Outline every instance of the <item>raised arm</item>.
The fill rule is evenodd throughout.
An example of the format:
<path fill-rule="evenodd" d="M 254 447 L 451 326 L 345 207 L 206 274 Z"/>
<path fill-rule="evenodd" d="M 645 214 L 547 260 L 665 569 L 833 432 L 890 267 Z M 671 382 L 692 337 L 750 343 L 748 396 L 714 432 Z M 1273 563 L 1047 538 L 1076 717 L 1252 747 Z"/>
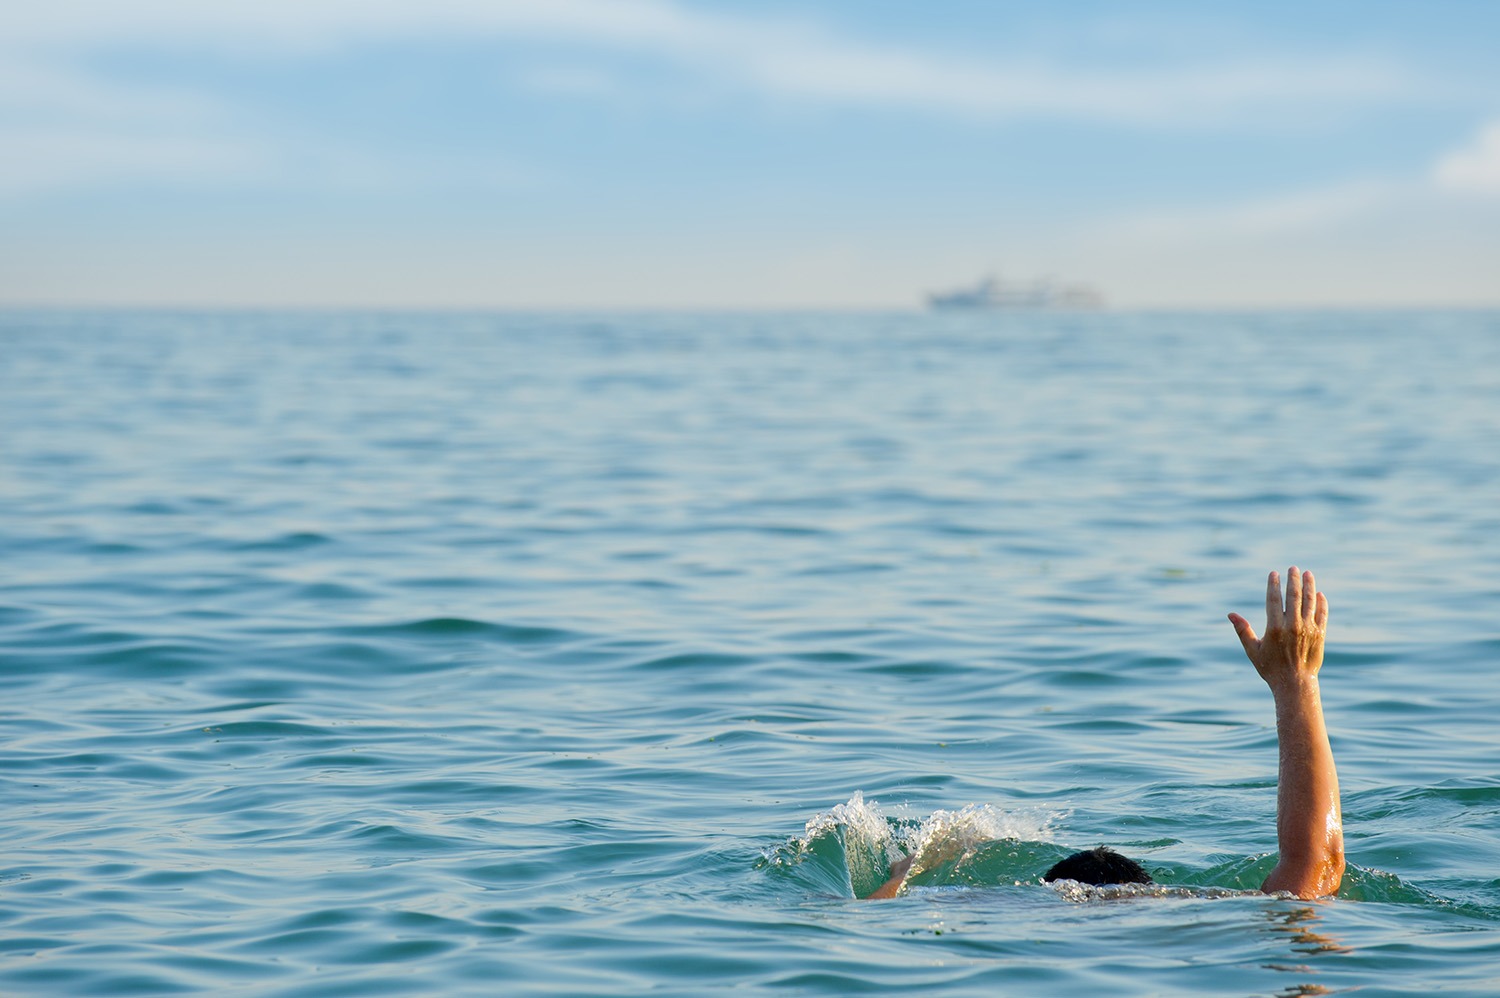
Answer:
<path fill-rule="evenodd" d="M 1322 710 L 1318 679 L 1323 657 L 1328 611 L 1326 597 L 1316 590 L 1313 574 L 1289 568 L 1284 605 L 1280 577 L 1270 572 L 1266 597 L 1267 623 L 1264 637 L 1258 638 L 1247 619 L 1234 613 L 1228 615 L 1252 664 L 1271 689 L 1275 703 L 1279 749 L 1277 827 L 1280 859 L 1262 886 L 1263 892 L 1287 891 L 1307 900 L 1337 892 L 1345 867 L 1338 781 Z"/>

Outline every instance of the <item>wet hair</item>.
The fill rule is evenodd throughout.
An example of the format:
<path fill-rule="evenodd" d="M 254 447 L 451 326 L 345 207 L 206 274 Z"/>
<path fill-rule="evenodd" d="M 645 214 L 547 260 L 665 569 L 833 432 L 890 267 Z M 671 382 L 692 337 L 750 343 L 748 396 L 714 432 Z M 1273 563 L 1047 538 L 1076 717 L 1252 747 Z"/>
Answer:
<path fill-rule="evenodd" d="M 1152 884 L 1152 878 L 1139 863 L 1101 845 L 1094 849 L 1076 853 L 1058 862 L 1043 875 L 1043 881 L 1048 882 L 1061 879 L 1068 879 L 1091 885 L 1121 884 L 1125 883 Z"/>

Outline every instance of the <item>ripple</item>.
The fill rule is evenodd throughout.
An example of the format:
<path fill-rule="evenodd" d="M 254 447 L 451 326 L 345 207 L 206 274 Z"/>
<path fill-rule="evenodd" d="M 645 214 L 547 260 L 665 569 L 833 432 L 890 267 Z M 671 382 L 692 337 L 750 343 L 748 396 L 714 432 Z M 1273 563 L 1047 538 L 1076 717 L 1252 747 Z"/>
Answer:
<path fill-rule="evenodd" d="M 755 663 L 756 659 L 746 656 L 719 653 L 699 652 L 687 652 L 655 657 L 633 663 L 629 667 L 638 671 L 671 673 L 685 671 L 730 669 Z"/>
<path fill-rule="evenodd" d="M 584 637 L 577 632 L 549 627 L 505 624 L 458 617 L 438 617 L 395 624 L 353 626 L 338 629 L 337 633 L 386 638 L 411 638 L 480 637 L 503 644 L 521 645 L 555 643 Z"/>
<path fill-rule="evenodd" d="M 627 315 L 0 311 L 0 399 L 7 445 L 1 454 L 0 785 L 8 805 L 0 900 L 0 993 L 44 996 L 130 992 L 270 995 L 846 993 L 1128 995 L 1334 991 L 1489 994 L 1500 937 L 1496 659 L 1492 423 L 1500 313 Z M 1276 738 L 1269 700 L 1223 623 L 1220 608 L 1253 606 L 1266 568 L 1313 559 L 1338 614 L 1324 685 L 1343 784 L 1349 869 L 1341 899 L 1313 904 L 1253 893 L 1275 859 Z M 1158 892 L 1066 895 L 1035 880 L 1058 857 L 1103 842 L 1139 857 L 1167 887 Z M 906 895 L 885 903 L 856 900 L 905 848 L 925 857 Z M 1303 366 L 1279 381 L 1264 358 L 1296 354 Z M 855 815 L 853 787 L 885 802 Z"/>
<path fill-rule="evenodd" d="M 278 551 L 294 552 L 334 543 L 334 537 L 323 533 L 312 531 L 295 531 L 262 540 L 245 541 L 230 545 L 231 550 L 245 552 Z"/>

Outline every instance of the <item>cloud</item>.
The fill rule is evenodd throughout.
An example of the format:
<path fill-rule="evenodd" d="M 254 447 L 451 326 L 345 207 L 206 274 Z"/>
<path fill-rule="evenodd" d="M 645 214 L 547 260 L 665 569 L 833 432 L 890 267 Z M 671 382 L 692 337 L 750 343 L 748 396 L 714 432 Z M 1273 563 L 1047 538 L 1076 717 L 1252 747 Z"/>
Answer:
<path fill-rule="evenodd" d="M 596 99 L 614 99 L 624 88 L 618 76 L 591 66 L 559 63 L 525 68 L 516 74 L 518 80 L 528 89 L 538 93 L 570 97 L 582 97 Z"/>
<path fill-rule="evenodd" d="M 0 144 L 7 152 L 0 160 L 0 194 L 32 194 L 56 189 L 144 179 L 177 183 L 211 177 L 219 179 L 256 170 L 261 152 L 251 145 L 182 135 L 145 135 L 68 127 L 0 127 Z"/>
<path fill-rule="evenodd" d="M 1469 146 L 1442 157 L 1436 164 L 1432 173 L 1433 180 L 1440 189 L 1463 194 L 1500 194 L 1500 120 L 1484 127 Z"/>
<path fill-rule="evenodd" d="M 1148 241 L 1154 243 L 1188 243 L 1210 238 L 1249 239 L 1284 236 L 1325 228 L 1372 214 L 1409 200 L 1412 186 L 1379 180 L 1356 180 L 1314 189 L 1288 192 L 1199 210 L 1166 209 L 1118 220 L 1104 228 L 1115 239 Z"/>
<path fill-rule="evenodd" d="M 1412 91 L 1412 83 L 1390 67 L 1330 52 L 1302 60 L 1205 51 L 1192 63 L 1174 54 L 1148 66 L 1105 68 L 1038 54 L 970 60 L 909 45 L 858 40 L 812 19 L 762 14 L 729 14 L 672 0 L 223 0 L 50 0 L 36 4 L 0 4 L 0 144 L 14 162 L 0 169 L 0 194 L 155 177 L 167 180 L 290 176 L 317 164 L 376 159 L 346 146 L 338 129 L 291 127 L 296 107 L 271 107 L 255 89 L 197 76 L 187 67 L 206 57 L 230 56 L 246 66 L 292 58 L 315 61 L 357 49 L 455 41 L 529 45 L 521 68 L 497 75 L 534 96 L 613 101 L 626 95 L 635 109 L 744 96 L 805 106 L 895 109 L 995 121 L 1022 118 L 1062 118 L 1166 127 L 1295 120 L 1297 111 L 1321 103 L 1378 99 Z M 665 79 L 603 55 L 650 62 L 671 72 Z M 161 54 L 172 56 L 147 84 L 139 70 Z M 468 168 L 453 161 L 425 166 L 431 176 Z M 501 173 L 526 172 L 511 163 Z"/>
<path fill-rule="evenodd" d="M 245 136 L 231 134 L 219 124 L 227 110 L 221 102 L 189 89 L 114 81 L 65 65 L 49 65 L 33 57 L 6 57 L 0 50 L 0 146 L 6 153 L 0 160 L 0 195 L 28 194 L 64 188 L 149 179 L 179 182 L 197 177 L 243 175 L 262 165 L 263 151 Z"/>
<path fill-rule="evenodd" d="M 1297 190 L 1198 209 L 1167 208 L 1120 217 L 1093 230 L 1096 236 L 1112 240 L 1138 240 L 1159 244 L 1182 244 L 1221 239 L 1261 239 L 1314 233 L 1377 218 L 1415 212 L 1431 217 L 1460 208 L 1464 199 L 1500 194 L 1500 120 L 1485 125 L 1467 146 L 1438 157 L 1426 174 L 1401 178 L 1353 179 L 1316 188 Z"/>
<path fill-rule="evenodd" d="M 1333 59 L 1317 65 L 1301 65 L 1288 61 L 1199 64 L 1163 69 L 1104 72 L 1050 65 L 1034 58 L 1005 65 L 966 63 L 923 53 L 838 43 L 817 36 L 791 38 L 781 45 L 744 46 L 732 53 L 739 73 L 765 90 L 791 97 L 812 97 L 835 102 L 909 106 L 988 117 L 1045 116 L 1144 122 L 1183 120 L 1212 123 L 1233 110 L 1270 103 L 1358 98 L 1397 92 L 1401 87 L 1390 73 L 1377 67 Z"/>
<path fill-rule="evenodd" d="M 382 0 L 225 0 L 207 4 L 192 0 L 50 0 L 48 4 L 13 5 L 0 19 L 0 47 L 31 46 L 51 50 L 104 46 L 185 47 L 292 53 L 418 38 L 489 38 L 551 41 L 606 48 L 665 59 L 699 74 L 770 96 L 848 104 L 893 105 L 986 116 L 1053 115 L 1132 121 L 1211 120 L 1232 110 L 1269 103 L 1284 107 L 1385 96 L 1410 90 L 1411 82 L 1388 67 L 1327 52 L 1305 61 L 1204 53 L 1201 62 L 1150 69 L 1100 70 L 1039 60 L 966 61 L 938 53 L 852 40 L 812 21 L 766 16 L 729 16 L 663 0 L 430 0 L 420 4 Z"/>
<path fill-rule="evenodd" d="M 382 149 L 376 156 L 334 134 L 276 127 L 262 116 L 195 89 L 104 78 L 89 70 L 63 65 L 48 66 L 0 58 L 0 197 L 23 197 L 51 192 L 153 184 L 203 188 L 229 186 L 331 188 L 347 193 L 387 193 L 434 182 L 434 178 L 468 187 L 523 187 L 536 183 L 534 173 L 498 151 L 461 163 L 425 152 L 420 146 Z"/>
<path fill-rule="evenodd" d="M 88 117 L 114 120 L 165 117 L 206 119 L 222 109 L 222 105 L 202 94 L 180 88 L 140 85 L 122 86 L 115 80 L 106 81 L 68 66 L 51 64 L 32 58 L 5 55 L 0 42 L 0 118 L 27 117 L 52 121 L 65 117 Z"/>

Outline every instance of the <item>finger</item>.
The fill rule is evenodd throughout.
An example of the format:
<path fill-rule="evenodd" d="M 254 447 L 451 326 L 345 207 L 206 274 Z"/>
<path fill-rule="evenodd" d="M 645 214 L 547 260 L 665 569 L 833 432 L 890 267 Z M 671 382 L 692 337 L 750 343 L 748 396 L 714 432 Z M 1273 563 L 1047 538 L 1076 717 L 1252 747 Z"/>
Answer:
<path fill-rule="evenodd" d="M 1241 615 L 1231 612 L 1228 617 L 1237 634 L 1248 657 L 1254 662 L 1254 652 L 1260 643 L 1249 621 Z"/>
<path fill-rule="evenodd" d="M 1326 597 L 1323 593 L 1319 592 L 1316 597 L 1317 602 L 1314 621 L 1316 626 L 1319 631 L 1326 631 L 1328 615 L 1328 605 Z"/>
<path fill-rule="evenodd" d="M 1277 572 L 1271 571 L 1268 577 L 1266 597 L 1266 606 L 1267 626 L 1268 630 L 1283 618 L 1282 597 L 1280 578 Z"/>
<path fill-rule="evenodd" d="M 1288 629 L 1294 629 L 1300 609 L 1302 584 L 1302 577 L 1296 565 L 1289 567 L 1286 583 L 1286 599 L 1283 619 Z"/>
<path fill-rule="evenodd" d="M 1302 597 L 1300 611 L 1301 620 L 1312 623 L 1316 606 L 1316 594 L 1315 581 L 1312 571 L 1305 571 L 1302 577 Z"/>

